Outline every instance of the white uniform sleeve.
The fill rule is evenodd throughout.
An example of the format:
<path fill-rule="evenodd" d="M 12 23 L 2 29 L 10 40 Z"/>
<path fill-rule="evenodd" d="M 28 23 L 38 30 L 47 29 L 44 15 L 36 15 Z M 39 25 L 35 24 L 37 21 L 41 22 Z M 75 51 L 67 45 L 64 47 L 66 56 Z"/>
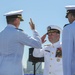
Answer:
<path fill-rule="evenodd" d="M 22 44 L 33 47 L 34 48 L 42 48 L 41 44 L 41 40 L 39 35 L 38 35 L 37 31 L 33 31 L 33 36 L 35 37 L 28 36 L 27 34 L 20 31 L 19 30 L 17 37 L 18 35 L 18 41 Z"/>
<path fill-rule="evenodd" d="M 34 48 L 33 55 L 35 57 L 44 57 L 44 50 L 42 49 L 38 49 Z"/>
<path fill-rule="evenodd" d="M 64 75 L 71 75 L 71 68 L 72 62 L 71 64 L 73 50 L 73 36 L 71 31 L 73 31 L 69 28 L 65 27 L 63 31 L 62 40 L 62 53 L 63 61 L 63 65 Z"/>

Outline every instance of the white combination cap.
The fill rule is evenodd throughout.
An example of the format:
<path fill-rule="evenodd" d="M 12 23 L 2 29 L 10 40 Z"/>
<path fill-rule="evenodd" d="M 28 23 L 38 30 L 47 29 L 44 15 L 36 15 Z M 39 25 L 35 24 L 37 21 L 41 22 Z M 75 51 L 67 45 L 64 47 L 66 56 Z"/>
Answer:
<path fill-rule="evenodd" d="M 75 5 L 67 5 L 66 7 L 65 5 L 66 10 L 75 10 Z"/>
<path fill-rule="evenodd" d="M 66 18 L 68 18 L 68 14 L 70 13 L 74 14 L 75 12 L 75 5 L 69 5 L 65 6 L 65 7 L 67 11 L 66 16 Z"/>
<path fill-rule="evenodd" d="M 18 10 L 16 11 L 11 11 L 7 13 L 4 14 L 4 17 L 5 15 L 7 19 L 14 18 L 19 18 L 21 20 L 19 21 L 24 21 L 22 17 L 22 14 L 23 10 Z"/>
<path fill-rule="evenodd" d="M 47 27 L 47 32 L 51 30 L 55 30 L 53 29 L 58 30 L 61 32 L 62 32 L 62 30 L 59 26 L 53 25 L 51 25 Z"/>
<path fill-rule="evenodd" d="M 11 11 L 7 13 L 4 14 L 4 16 L 8 16 L 13 15 L 22 14 L 23 10 L 18 10 L 16 11 Z"/>

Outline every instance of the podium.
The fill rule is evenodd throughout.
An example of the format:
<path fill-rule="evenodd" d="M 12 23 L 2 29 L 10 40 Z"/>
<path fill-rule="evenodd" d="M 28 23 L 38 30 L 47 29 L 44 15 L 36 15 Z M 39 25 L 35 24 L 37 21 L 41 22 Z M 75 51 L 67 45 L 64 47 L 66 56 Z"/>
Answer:
<path fill-rule="evenodd" d="M 44 62 L 44 57 L 39 57 L 41 58 L 35 57 L 33 56 L 33 52 L 34 48 L 29 48 L 29 56 L 28 61 L 33 63 L 31 64 L 34 65 L 34 75 L 36 75 L 36 63 L 39 62 Z"/>

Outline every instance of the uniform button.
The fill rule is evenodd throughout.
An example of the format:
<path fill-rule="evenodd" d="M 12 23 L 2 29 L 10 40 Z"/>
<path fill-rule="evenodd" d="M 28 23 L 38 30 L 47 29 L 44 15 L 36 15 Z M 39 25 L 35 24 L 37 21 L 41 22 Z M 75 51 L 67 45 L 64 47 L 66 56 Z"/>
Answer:
<path fill-rule="evenodd" d="M 51 53 L 54 54 L 54 52 Z"/>
<path fill-rule="evenodd" d="M 48 73 L 51 74 L 51 72 Z"/>
<path fill-rule="evenodd" d="M 52 59 L 53 58 L 49 59 L 52 60 Z"/>
<path fill-rule="evenodd" d="M 50 66 L 51 68 L 51 65 Z"/>
<path fill-rule="evenodd" d="M 54 49 L 54 46 L 53 47 Z"/>

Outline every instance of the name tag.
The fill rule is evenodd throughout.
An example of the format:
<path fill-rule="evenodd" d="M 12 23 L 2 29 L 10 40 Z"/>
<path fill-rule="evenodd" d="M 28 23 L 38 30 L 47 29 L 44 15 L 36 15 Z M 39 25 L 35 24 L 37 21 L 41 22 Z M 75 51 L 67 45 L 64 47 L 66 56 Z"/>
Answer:
<path fill-rule="evenodd" d="M 50 51 L 49 50 L 45 50 L 45 51 L 50 53 Z"/>

